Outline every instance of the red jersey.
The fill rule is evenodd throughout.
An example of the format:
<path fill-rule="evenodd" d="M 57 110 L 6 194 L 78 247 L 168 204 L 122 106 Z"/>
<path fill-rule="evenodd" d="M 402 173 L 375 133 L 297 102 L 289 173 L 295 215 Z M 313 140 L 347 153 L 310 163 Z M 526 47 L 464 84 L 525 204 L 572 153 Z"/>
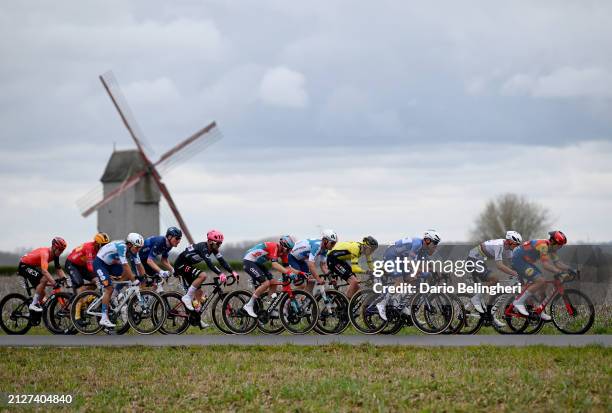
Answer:
<path fill-rule="evenodd" d="M 25 264 L 30 266 L 39 267 L 44 270 L 48 270 L 48 263 L 54 260 L 56 268 L 60 268 L 59 263 L 59 257 L 55 257 L 50 247 L 42 247 L 34 250 L 28 253 L 22 257 L 20 261 Z"/>
<path fill-rule="evenodd" d="M 87 242 L 77 247 L 71 252 L 67 258 L 67 261 L 69 261 L 73 264 L 79 267 L 86 267 L 89 272 L 92 273 L 94 272 L 93 266 L 93 262 L 95 258 L 98 251 L 97 244 L 94 242 Z"/>

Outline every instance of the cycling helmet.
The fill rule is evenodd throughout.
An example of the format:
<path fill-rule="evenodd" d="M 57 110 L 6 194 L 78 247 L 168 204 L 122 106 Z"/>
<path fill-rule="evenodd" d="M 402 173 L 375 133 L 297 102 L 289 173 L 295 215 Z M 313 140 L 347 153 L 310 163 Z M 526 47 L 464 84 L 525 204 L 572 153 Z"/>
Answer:
<path fill-rule="evenodd" d="M 222 233 L 220 231 L 216 230 L 211 230 L 207 233 L 207 237 L 208 241 L 212 241 L 217 243 L 220 244 L 224 241 L 224 237 Z"/>
<path fill-rule="evenodd" d="M 67 246 L 67 244 L 65 240 L 61 237 L 54 237 L 51 244 L 53 249 L 54 248 L 57 249 L 61 251 L 65 250 L 65 249 Z"/>
<path fill-rule="evenodd" d="M 549 232 L 550 240 L 561 246 L 565 245 L 567 243 L 567 239 L 565 235 L 562 231 L 556 230 L 554 231 Z"/>
<path fill-rule="evenodd" d="M 137 233 L 129 233 L 126 239 L 126 242 L 138 247 L 142 247 L 144 245 L 144 241 L 143 236 Z"/>
<path fill-rule="evenodd" d="M 441 240 L 441 239 L 438 233 L 434 230 L 430 229 L 430 230 L 425 231 L 423 238 L 423 239 L 427 239 L 431 240 L 436 246 Z"/>
<path fill-rule="evenodd" d="M 510 230 L 511 231 L 507 231 L 506 234 L 505 239 L 512 242 L 519 244 L 522 242 L 522 236 L 518 232 Z"/>
<path fill-rule="evenodd" d="M 109 237 L 106 233 L 100 232 L 95 235 L 94 240 L 95 243 L 101 246 L 109 243 L 110 241 Z"/>
<path fill-rule="evenodd" d="M 279 241 L 280 245 L 289 250 L 290 250 L 294 247 L 295 243 L 295 241 L 293 237 L 289 235 L 282 235 Z"/>
<path fill-rule="evenodd" d="M 367 236 L 363 238 L 362 242 L 366 245 L 372 247 L 376 249 L 378 246 L 378 241 L 374 238 L 371 236 Z"/>
<path fill-rule="evenodd" d="M 325 239 L 332 242 L 337 242 L 338 238 L 336 233 L 334 230 L 330 229 L 327 229 L 322 232 L 322 239 Z"/>
<path fill-rule="evenodd" d="M 173 227 L 169 227 L 166 232 L 166 237 L 172 236 L 173 237 L 178 238 L 182 238 L 182 232 L 179 228 L 172 226 Z"/>

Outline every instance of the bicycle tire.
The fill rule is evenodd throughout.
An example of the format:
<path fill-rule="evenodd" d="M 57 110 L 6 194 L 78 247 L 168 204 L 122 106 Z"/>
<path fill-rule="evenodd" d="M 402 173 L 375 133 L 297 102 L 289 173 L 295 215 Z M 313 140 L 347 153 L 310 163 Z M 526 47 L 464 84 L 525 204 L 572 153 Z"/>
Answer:
<path fill-rule="evenodd" d="M 327 290 L 325 293 L 329 300 L 330 309 L 329 310 L 322 295 L 320 295 L 316 298 L 319 311 L 319 318 L 314 328 L 317 333 L 325 335 L 339 334 L 347 328 L 350 322 L 348 318 L 348 310 L 349 302 L 347 297 L 342 293 L 336 290 Z"/>
<path fill-rule="evenodd" d="M 464 325 L 458 333 L 464 335 L 472 335 L 477 333 L 481 329 L 483 325 L 485 320 L 485 316 L 474 309 L 468 310 L 467 305 L 470 301 L 472 295 L 466 294 L 459 294 L 458 297 L 462 301 L 465 313 L 464 316 Z M 488 306 L 487 310 L 490 314 L 490 307 L 492 306 Z"/>
<path fill-rule="evenodd" d="M 374 292 L 373 290 L 362 289 L 353 295 L 349 303 L 349 318 L 353 327 L 362 333 L 370 335 L 378 333 L 384 329 L 387 323 L 387 322 L 380 317 L 376 308 L 375 303 L 377 300 L 382 299 L 382 295 Z"/>
<path fill-rule="evenodd" d="M 277 335 L 283 332 L 285 328 L 280 319 L 280 314 L 278 311 L 278 316 L 271 317 L 267 311 L 269 304 L 269 300 L 267 296 L 267 293 L 263 293 L 258 299 L 254 305 L 255 311 L 258 314 L 257 329 L 263 333 L 269 335 Z"/>
<path fill-rule="evenodd" d="M 457 334 L 463 327 L 465 323 L 466 312 L 463 303 L 460 299 L 456 294 L 447 294 L 450 298 L 453 305 L 453 311 L 454 315 L 450 325 L 442 334 Z"/>
<path fill-rule="evenodd" d="M 163 334 L 169 334 L 178 335 L 184 333 L 189 327 L 189 313 L 185 305 L 181 299 L 183 295 L 175 291 L 171 291 L 160 294 L 166 306 L 166 318 L 158 331 Z"/>
<path fill-rule="evenodd" d="M 217 329 L 225 334 L 232 335 L 233 333 L 225 324 L 223 320 L 223 302 L 225 297 L 228 293 L 219 293 L 215 298 L 211 306 L 211 317 L 213 322 Z"/>
<path fill-rule="evenodd" d="M 297 290 L 293 292 L 293 298 L 288 293 L 282 297 L 279 304 L 280 319 L 286 330 L 297 335 L 305 334 L 312 330 L 317 323 L 319 315 L 316 300 L 310 293 L 302 290 Z M 300 300 L 300 296 L 305 297 Z"/>
<path fill-rule="evenodd" d="M 512 303 L 514 301 L 515 295 L 507 294 L 502 294 L 495 299 L 493 307 L 495 310 L 491 311 L 492 320 L 498 319 L 503 322 L 501 326 L 492 321 L 493 328 L 500 334 L 504 335 L 511 334 L 521 334 L 527 327 L 529 321 L 527 317 L 518 316 L 508 316 L 505 314 L 506 310 Z"/>
<path fill-rule="evenodd" d="M 74 296 L 72 293 L 64 292 L 59 292 L 54 294 L 53 294 L 45 304 L 43 311 L 43 321 L 47 329 L 54 335 L 73 335 L 77 333 L 77 331 L 72 322 L 70 316 L 70 308 L 72 300 Z"/>
<path fill-rule="evenodd" d="M 76 295 L 72 300 L 70 307 L 70 316 L 73 325 L 78 332 L 87 335 L 92 335 L 97 333 L 102 330 L 103 327 L 99 325 L 99 317 L 87 314 L 86 311 L 91 302 L 95 300 L 101 296 L 100 292 L 92 290 L 86 290 Z M 80 309 L 77 310 L 77 304 L 81 303 Z M 80 313 L 78 318 L 76 318 L 78 310 Z"/>
<path fill-rule="evenodd" d="M 557 295 L 551 302 L 550 306 L 553 325 L 560 331 L 565 334 L 584 334 L 592 327 L 595 317 L 595 311 L 593 303 L 587 295 L 576 289 L 566 289 L 562 295 Z M 561 313 L 561 309 L 567 310 L 567 306 L 571 306 L 574 311 L 577 311 L 576 302 L 578 297 L 583 300 L 588 312 L 586 318 L 586 322 L 582 327 L 577 330 L 570 330 L 562 326 L 560 322 Z"/>
<path fill-rule="evenodd" d="M 166 318 L 166 304 L 160 295 L 150 290 L 140 291 L 140 300 L 137 294 L 132 296 L 128 302 L 128 308 L 127 312 L 129 325 L 138 333 L 144 335 L 149 335 L 154 333 L 159 330 Z M 143 320 L 151 319 L 151 326 L 143 324 Z"/>
<path fill-rule="evenodd" d="M 22 335 L 27 333 L 32 326 L 30 315 L 30 311 L 28 307 L 32 299 L 18 293 L 12 293 L 5 296 L 0 302 L 0 326 L 5 333 L 9 335 Z M 18 300 L 10 308 L 6 308 L 10 300 Z M 28 320 L 23 325 L 17 326 L 18 320 Z"/>
<path fill-rule="evenodd" d="M 442 333 L 449 327 L 453 320 L 454 314 L 454 309 L 451 300 L 448 295 L 439 293 L 426 293 L 428 294 L 416 293 L 411 302 L 411 315 L 414 326 L 424 334 L 435 335 Z M 422 319 L 419 317 L 422 309 Z"/>
<path fill-rule="evenodd" d="M 223 320 L 228 329 L 230 330 L 235 334 L 247 334 L 253 331 L 257 326 L 256 318 L 251 317 L 244 311 L 243 307 L 249 300 L 252 294 L 251 292 L 244 290 L 236 290 L 226 295 L 222 303 L 223 313 Z"/>

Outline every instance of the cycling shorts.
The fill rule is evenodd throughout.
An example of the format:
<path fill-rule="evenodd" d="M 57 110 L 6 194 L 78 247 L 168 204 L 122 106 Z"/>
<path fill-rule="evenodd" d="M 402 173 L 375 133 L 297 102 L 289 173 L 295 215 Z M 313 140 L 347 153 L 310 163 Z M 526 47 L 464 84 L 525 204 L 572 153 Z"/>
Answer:
<path fill-rule="evenodd" d="M 305 273 L 309 273 L 310 271 L 307 262 L 304 260 L 299 260 L 296 258 L 291 254 L 289 254 L 288 257 L 288 262 L 289 266 L 296 270 L 301 271 Z"/>
<path fill-rule="evenodd" d="M 40 282 L 43 275 L 40 268 L 33 266 L 20 262 L 18 268 L 18 274 L 24 277 L 29 283 L 32 288 L 36 288 Z"/>
<path fill-rule="evenodd" d="M 78 288 L 84 285 L 84 280 L 91 281 L 93 280 L 94 274 L 87 271 L 87 269 L 76 265 L 70 261 L 67 260 L 65 264 L 65 269 L 72 281 L 73 288 Z"/>
<path fill-rule="evenodd" d="M 351 265 L 344 260 L 337 257 L 334 253 L 333 250 L 327 257 L 327 262 L 330 272 L 346 281 L 352 276 L 354 276 Z"/>
<path fill-rule="evenodd" d="M 120 264 L 106 264 L 103 260 L 98 257 L 94 261 L 94 270 L 96 274 L 100 280 L 102 286 L 107 287 L 112 285 L 112 277 L 120 277 L 123 272 L 123 266 Z"/>
<path fill-rule="evenodd" d="M 513 257 L 512 263 L 513 269 L 517 271 L 519 280 L 522 284 L 531 283 L 537 279 L 542 276 L 541 270 L 533 264 L 526 261 L 520 257 Z"/>
<path fill-rule="evenodd" d="M 487 281 L 492 271 L 483 264 L 482 265 L 484 268 L 481 272 L 476 265 L 475 263 L 474 269 L 471 274 L 474 282 L 475 281 L 483 282 Z M 473 262 L 474 263 L 481 262 L 483 261 L 476 258 L 469 257 L 468 256 L 467 261 Z"/>
<path fill-rule="evenodd" d="M 175 274 L 181 277 L 184 288 L 188 289 L 195 280 L 195 279 L 199 277 L 203 272 L 202 270 L 191 265 L 183 264 L 185 265 L 180 265 L 175 267 Z"/>
<path fill-rule="evenodd" d="M 269 280 L 273 280 L 273 275 L 264 266 L 252 261 L 247 260 L 243 260 L 243 267 L 245 272 L 250 276 L 253 281 L 254 285 L 259 285 Z"/>

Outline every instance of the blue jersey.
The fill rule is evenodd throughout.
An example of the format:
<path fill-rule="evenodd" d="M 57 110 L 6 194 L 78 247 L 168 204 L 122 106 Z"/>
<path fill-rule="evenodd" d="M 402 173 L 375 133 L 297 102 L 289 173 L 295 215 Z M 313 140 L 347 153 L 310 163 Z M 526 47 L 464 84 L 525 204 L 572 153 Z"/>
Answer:
<path fill-rule="evenodd" d="M 411 238 L 407 237 L 397 241 L 392 245 L 388 247 L 384 254 L 384 260 L 393 260 L 396 258 L 402 258 L 406 257 L 410 259 L 425 259 L 429 257 L 429 253 L 424 243 L 422 238 Z"/>
<path fill-rule="evenodd" d="M 168 244 L 165 236 L 153 236 L 146 239 L 143 246 L 139 252 L 140 257 L 141 261 L 145 262 L 149 259 L 156 260 L 161 254 L 161 258 L 168 258 L 169 252 L 172 248 L 172 245 L 168 246 Z"/>
<path fill-rule="evenodd" d="M 296 243 L 290 253 L 294 258 L 300 261 L 308 260 L 313 262 L 319 257 L 325 257 L 328 251 L 322 248 L 322 239 L 304 239 L 306 240 L 301 240 Z"/>
<path fill-rule="evenodd" d="M 98 258 L 108 265 L 124 264 L 128 264 L 128 260 L 135 264 L 140 264 L 141 261 L 137 254 L 133 255 L 128 250 L 125 241 L 113 241 L 100 248 L 97 254 L 97 258 Z"/>

